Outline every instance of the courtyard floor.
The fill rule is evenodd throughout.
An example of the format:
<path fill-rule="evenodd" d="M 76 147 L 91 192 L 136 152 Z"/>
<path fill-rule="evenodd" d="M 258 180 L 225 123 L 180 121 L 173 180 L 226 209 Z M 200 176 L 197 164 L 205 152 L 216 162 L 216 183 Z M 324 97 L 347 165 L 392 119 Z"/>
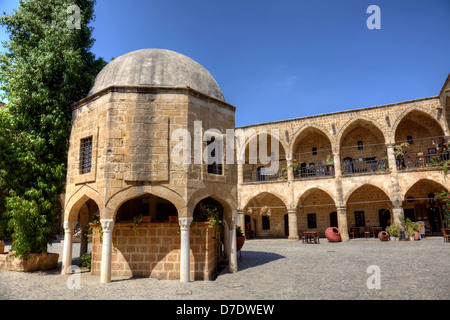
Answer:
<path fill-rule="evenodd" d="M 342 243 L 330 243 L 325 239 L 321 239 L 320 244 L 302 244 L 302 242 L 289 242 L 285 239 L 261 240 L 255 239 L 247 240 L 238 258 L 239 271 L 233 274 L 224 269 L 215 281 L 203 281 L 184 284 L 174 281 L 138 278 L 113 277 L 112 282 L 107 284 L 99 284 L 99 276 L 93 276 L 88 272 L 82 271 L 78 288 L 70 289 L 67 284 L 69 276 L 62 276 L 59 269 L 47 272 L 24 273 L 0 271 L 0 300 L 70 300 L 74 299 L 93 300 L 113 299 L 138 300 L 144 299 L 189 300 L 280 300 L 324 299 L 367 300 L 450 300 L 450 243 L 444 243 L 442 237 L 434 237 L 412 242 L 403 241 L 391 242 L 382 242 L 378 240 L 357 239 Z M 62 258 L 63 243 L 55 243 L 49 247 L 49 252 L 60 253 L 60 262 Z M 73 257 L 78 256 L 79 244 L 74 244 Z M 368 289 L 369 284 L 379 284 L 379 289 Z M 373 281 L 375 274 L 380 274 L 379 282 Z"/>

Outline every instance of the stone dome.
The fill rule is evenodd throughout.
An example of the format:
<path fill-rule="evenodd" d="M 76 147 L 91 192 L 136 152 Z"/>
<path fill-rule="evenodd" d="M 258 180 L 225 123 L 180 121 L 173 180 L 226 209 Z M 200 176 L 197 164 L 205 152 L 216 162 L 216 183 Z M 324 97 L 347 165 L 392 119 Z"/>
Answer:
<path fill-rule="evenodd" d="M 189 87 L 202 93 L 220 100 L 224 101 L 223 95 L 219 86 L 208 70 L 193 60 L 184 55 L 173 51 L 162 49 L 142 49 L 125 54 L 113 60 L 103 68 L 101 72 L 97 75 L 94 85 L 88 95 L 92 95 L 111 86 L 138 86 L 161 87 L 179 87 L 184 88 Z"/>

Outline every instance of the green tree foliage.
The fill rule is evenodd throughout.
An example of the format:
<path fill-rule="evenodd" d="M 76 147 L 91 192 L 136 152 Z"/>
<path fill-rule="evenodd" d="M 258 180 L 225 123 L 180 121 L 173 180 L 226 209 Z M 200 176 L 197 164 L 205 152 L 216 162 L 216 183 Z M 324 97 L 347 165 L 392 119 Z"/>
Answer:
<path fill-rule="evenodd" d="M 0 17 L 0 25 L 5 26 L 9 35 L 9 40 L 2 43 L 5 50 L 0 56 L 0 89 L 4 91 L 2 99 L 6 99 L 7 105 L 0 112 L 0 192 L 7 193 L 7 199 L 3 202 L 4 210 L 0 213 L 7 214 L 9 219 L 8 227 L 13 233 L 13 249 L 20 255 L 45 252 L 47 243 L 51 242 L 55 234 L 54 221 L 60 194 L 64 192 L 64 185 L 66 176 L 68 143 L 71 125 L 71 105 L 87 95 L 96 75 L 106 63 L 102 58 L 97 59 L 90 51 L 94 42 L 92 35 L 93 28 L 88 25 L 93 21 L 95 0 L 22 0 L 10 16 L 5 13 Z M 80 9 L 80 28 L 73 28 L 74 11 L 67 9 L 74 4 Z"/>

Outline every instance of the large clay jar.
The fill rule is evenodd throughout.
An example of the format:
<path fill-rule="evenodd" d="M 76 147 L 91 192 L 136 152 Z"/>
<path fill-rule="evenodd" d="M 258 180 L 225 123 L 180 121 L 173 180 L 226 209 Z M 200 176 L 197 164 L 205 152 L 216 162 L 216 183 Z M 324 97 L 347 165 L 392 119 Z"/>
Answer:
<path fill-rule="evenodd" d="M 335 227 L 330 227 L 325 230 L 325 235 L 329 242 L 337 242 L 341 241 L 341 235 L 339 229 Z"/>
<path fill-rule="evenodd" d="M 237 251 L 240 251 L 243 246 L 245 242 L 245 239 L 247 238 L 243 237 L 236 237 L 237 245 Z"/>
<path fill-rule="evenodd" d="M 388 241 L 389 239 L 389 235 L 386 231 L 382 231 L 378 233 L 378 238 L 382 241 Z"/>

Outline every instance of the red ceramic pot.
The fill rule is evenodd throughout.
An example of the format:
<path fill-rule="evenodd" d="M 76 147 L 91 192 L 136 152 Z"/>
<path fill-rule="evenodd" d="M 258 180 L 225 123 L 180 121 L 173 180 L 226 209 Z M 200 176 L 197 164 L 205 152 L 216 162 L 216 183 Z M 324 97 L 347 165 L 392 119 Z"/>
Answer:
<path fill-rule="evenodd" d="M 378 233 L 378 238 L 382 241 L 388 241 L 389 239 L 389 235 L 386 231 L 382 231 Z"/>
<path fill-rule="evenodd" d="M 236 237 L 237 245 L 237 252 L 240 251 L 243 246 L 245 242 L 245 239 L 247 238 L 243 237 Z"/>
<path fill-rule="evenodd" d="M 339 229 L 335 227 L 330 227 L 325 230 L 325 235 L 329 242 L 337 242 L 341 241 L 341 237 Z"/>

